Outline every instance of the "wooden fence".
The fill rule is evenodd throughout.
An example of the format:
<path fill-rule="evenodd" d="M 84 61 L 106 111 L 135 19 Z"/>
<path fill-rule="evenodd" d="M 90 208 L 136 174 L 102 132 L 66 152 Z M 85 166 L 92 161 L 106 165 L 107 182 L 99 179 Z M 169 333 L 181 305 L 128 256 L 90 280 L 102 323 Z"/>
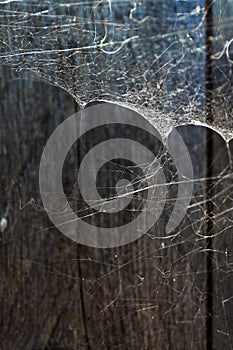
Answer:
<path fill-rule="evenodd" d="M 73 98 L 76 92 L 81 90 L 71 78 L 72 70 L 58 71 L 66 58 L 65 53 L 51 58 L 60 62 L 54 69 L 55 82 L 62 88 L 51 85 L 45 80 L 36 80 L 34 74 L 27 74 L 27 67 L 33 59 L 33 66 L 29 67 L 29 71 L 38 64 L 35 57 L 22 57 L 17 62 L 18 72 L 11 56 L 2 59 L 0 101 L 0 209 L 2 230 L 0 238 L 0 350 L 26 350 L 131 349 L 135 350 L 152 349 L 217 349 L 233 349 L 233 283 L 232 174 L 233 144 L 216 131 L 221 125 L 226 132 L 232 129 L 232 60 L 232 44 L 228 47 L 229 55 L 220 55 L 224 45 L 232 39 L 232 1 L 218 1 L 206 3 L 206 11 L 213 10 L 202 33 L 213 34 L 215 41 L 203 35 L 193 39 L 193 48 L 202 47 L 202 62 L 197 51 L 185 55 L 179 69 L 174 63 L 170 71 L 171 75 L 162 75 L 156 84 L 159 95 L 165 90 L 180 88 L 183 92 L 179 106 L 169 105 L 165 108 L 181 109 L 187 93 L 200 98 L 190 91 L 192 86 L 199 86 L 200 96 L 204 96 L 199 108 L 203 113 L 203 123 L 207 114 L 206 105 L 211 116 L 208 121 L 215 129 L 196 123 L 183 123 L 185 113 L 181 111 L 181 120 L 177 129 L 185 142 L 192 159 L 195 179 L 193 198 L 184 220 L 173 236 L 165 238 L 165 231 L 169 210 L 161 215 L 160 220 L 151 231 L 138 240 L 123 247 L 103 249 L 87 247 L 70 240 L 55 228 L 49 220 L 41 202 L 38 179 L 41 154 L 50 135 L 61 122 L 81 108 Z M 95 78 L 95 74 L 80 78 L 87 101 L 91 102 L 91 90 L 95 99 L 118 100 L 136 105 L 141 100 L 132 94 L 129 101 L 123 86 L 117 85 L 114 91 L 114 71 L 109 75 L 103 70 L 106 75 Z M 179 18 L 187 10 L 183 2 L 171 1 L 166 4 L 158 2 L 164 17 L 173 11 L 177 19 L 176 28 L 173 20 L 168 29 L 161 20 L 157 35 L 167 33 L 171 29 L 179 34 Z M 75 155 L 73 154 L 63 180 L 68 192 L 73 190 Z M 0 4 L 0 15 L 7 23 L 7 11 L 20 10 L 20 2 L 7 5 Z M 144 1 L 144 19 L 150 11 L 158 11 L 154 1 Z M 2 42 L 14 42 L 10 26 L 16 25 L 12 17 L 8 24 L 9 28 Z M 196 2 L 192 9 L 204 13 L 203 4 Z M 38 63 L 43 78 L 46 74 L 46 59 L 43 64 Z M 126 11 L 121 2 L 115 15 L 117 21 L 121 11 Z M 140 86 L 135 75 L 137 94 L 147 85 Z M 140 48 L 136 48 L 134 60 L 140 60 Z M 190 74 L 191 84 L 185 86 L 186 74 Z M 47 79 L 53 83 L 53 65 Z M 124 17 L 130 18 L 136 10 L 131 5 L 131 12 Z M 126 61 L 119 61 L 118 66 L 123 70 Z M 83 55 L 83 73 L 88 74 Z M 163 64 L 158 60 L 158 66 L 153 66 L 154 72 Z M 147 108 L 146 98 L 142 98 L 143 108 Z M 132 23 L 125 21 L 125 31 Z M 17 24 L 23 27 L 22 17 Z M 73 73 L 76 79 L 81 70 Z M 25 32 L 30 42 L 30 31 Z M 76 65 L 70 58 L 69 66 Z M 162 35 L 159 46 L 165 40 Z M 85 2 L 81 8 L 85 13 Z M 106 90 L 101 85 L 105 81 Z"/>

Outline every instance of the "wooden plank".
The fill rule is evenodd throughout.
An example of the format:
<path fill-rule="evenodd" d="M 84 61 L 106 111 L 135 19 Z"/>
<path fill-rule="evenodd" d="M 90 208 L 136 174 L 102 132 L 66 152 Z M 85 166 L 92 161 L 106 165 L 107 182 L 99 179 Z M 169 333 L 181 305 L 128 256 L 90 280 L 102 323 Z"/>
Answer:
<path fill-rule="evenodd" d="M 208 189 L 212 203 L 212 213 L 210 213 L 210 219 L 212 222 L 212 228 L 210 234 L 212 238 L 209 254 L 209 266 L 211 277 L 210 281 L 211 285 L 209 297 L 210 297 L 210 308 L 209 312 L 211 317 L 209 325 L 211 329 L 212 337 L 210 344 L 212 349 L 233 349 L 233 318 L 232 320 L 233 311 L 232 294 L 233 296 L 231 266 L 232 268 L 232 198 L 231 194 L 232 178 L 232 141 L 229 146 L 220 136 L 217 137 L 210 134 L 212 149 L 209 153 L 210 159 L 209 169 L 210 181 L 210 185 Z M 232 46 L 228 44 L 232 38 L 232 25 L 233 5 L 231 1 L 217 1 L 212 4 L 213 20 L 212 61 L 212 93 L 211 102 L 213 119 L 213 125 L 222 127 L 230 136 L 232 128 L 232 65 L 229 59 L 232 54 Z"/>
<path fill-rule="evenodd" d="M 214 162 L 215 169 L 217 169 L 219 173 L 213 184 L 214 188 L 213 198 L 214 206 L 213 244 L 213 253 L 211 254 L 212 262 L 211 267 L 212 265 L 213 305 L 212 313 L 213 317 L 212 323 L 213 331 L 213 349 L 219 349 L 219 347 L 229 349 L 233 349 L 233 321 L 232 317 L 233 313 L 232 290 L 232 205 L 232 197 L 231 193 L 232 179 L 232 168 L 229 163 L 232 162 L 232 143 L 231 141 L 230 146 L 231 151 L 230 156 L 230 162 L 226 156 L 219 159 Z M 222 143 L 222 149 L 228 150 L 222 141 Z M 215 147 L 216 155 L 219 149 L 215 143 Z M 226 170 L 220 173 L 221 168 Z"/>
<path fill-rule="evenodd" d="M 206 281 L 205 258 L 203 251 L 203 242 L 196 242 L 195 226 L 191 226 L 192 214 L 199 223 L 204 211 L 201 205 L 192 212 L 176 237 L 164 239 L 165 225 L 168 219 L 168 213 L 164 213 L 159 223 L 149 235 L 127 246 L 108 250 L 84 247 L 70 241 L 52 227 L 41 207 L 38 189 L 38 167 L 41 153 L 46 140 L 53 129 L 68 114 L 72 113 L 74 106 L 72 99 L 60 90 L 47 86 L 43 83 L 36 83 L 26 80 L 9 83 L 1 108 L 2 123 L 1 142 L 2 147 L 1 182 L 3 190 L 1 204 L 3 213 L 9 204 L 8 229 L 2 234 L 1 249 L 2 310 L 1 315 L 1 348 L 6 349 L 43 349 L 48 348 L 63 349 L 106 348 L 119 349 L 127 347 L 136 349 L 165 347 L 174 348 L 178 343 L 180 349 L 185 349 L 187 345 L 196 349 L 205 349 L 205 285 Z M 202 147 L 196 150 L 192 140 L 202 146 L 205 136 L 196 126 L 189 130 L 183 127 L 180 131 L 186 141 L 195 164 L 195 173 L 197 178 L 201 178 L 204 170 L 201 162 L 203 156 Z M 196 185 L 198 196 L 203 197 L 202 183 Z M 70 176 L 68 171 L 67 179 L 68 185 Z"/>
<path fill-rule="evenodd" d="M 139 240 L 123 247 L 112 249 L 96 249 L 82 246 L 70 241 L 52 226 L 43 210 L 38 187 L 38 169 L 41 153 L 50 134 L 58 124 L 75 110 L 73 100 L 61 90 L 28 80 L 11 82 L 4 71 L 2 75 L 1 126 L 1 212 L 5 214 L 9 207 L 8 228 L 2 235 L 1 248 L 1 278 L 3 290 L 1 304 L 1 334 L 0 341 L 2 350 L 87 349 L 177 349 L 206 349 L 206 283 L 207 279 L 206 242 L 200 238 L 205 230 L 203 215 L 205 208 L 205 186 L 202 181 L 206 172 L 205 127 L 180 127 L 180 133 L 184 138 L 193 160 L 195 177 L 195 198 L 184 221 L 174 237 L 164 238 L 165 227 L 172 209 L 169 205 L 152 231 Z M 100 74 L 93 83 L 93 76 L 88 76 L 85 56 L 82 56 L 83 70 L 82 79 L 92 88 L 82 94 L 89 98 L 96 97 L 105 97 L 109 91 L 124 95 L 127 86 L 118 85 L 115 90 L 114 73 L 109 82 L 109 71 L 105 82 Z M 184 76 L 173 69 L 170 76 L 165 66 L 161 76 L 154 74 L 151 91 L 162 78 L 167 90 L 186 88 Z M 148 29 L 167 34 L 176 21 L 177 14 L 173 7 L 162 4 L 163 18 L 162 28 L 156 28 L 154 19 Z M 130 70 L 131 77 L 135 75 L 134 66 L 140 59 L 140 48 L 132 46 L 129 57 L 123 62 L 125 71 Z M 54 78 L 63 83 L 75 92 L 76 76 L 72 70 L 60 75 L 60 61 Z M 186 70 L 186 62 L 198 63 L 199 56 L 192 53 L 178 68 L 185 70 L 185 76 L 199 82 L 199 76 Z M 157 14 L 161 11 L 151 2 L 147 2 L 142 16 L 151 15 L 152 9 Z M 68 189 L 72 189 L 73 172 L 67 172 L 65 183 Z M 161 41 L 157 48 L 163 51 L 175 40 L 173 36 L 167 42 Z M 155 48 L 153 41 L 145 45 L 144 57 Z M 137 91 L 125 100 L 139 102 Z M 172 105 L 176 109 L 178 99 L 167 104 L 167 111 Z M 103 55 L 98 58 L 99 65 L 106 69 L 106 61 L 101 61 Z M 154 61 L 154 55 L 148 56 L 148 68 Z M 141 101 L 147 107 L 148 99 L 145 94 Z M 163 63 L 159 61 L 153 70 L 157 71 Z M 80 62 L 69 60 L 70 67 Z M 155 107 L 157 100 L 151 100 L 151 106 Z M 167 24 L 166 19 L 168 11 L 171 16 Z M 141 88 L 141 82 L 137 82 L 137 89 Z"/>
<path fill-rule="evenodd" d="M 203 183 L 197 180 L 194 207 L 189 210 L 189 215 L 176 236 L 165 239 L 164 234 L 166 224 L 169 218 L 169 210 L 162 215 L 159 222 L 148 235 L 126 246 L 105 251 L 91 248 L 81 248 L 82 256 L 81 266 L 83 279 L 83 294 L 85 295 L 86 325 L 91 349 L 95 345 L 100 348 L 104 345 L 106 349 L 121 349 L 126 348 L 145 349 L 165 347 L 173 349 L 179 344 L 179 349 L 184 349 L 188 346 L 198 349 L 204 349 L 206 338 L 206 302 L 205 298 L 206 284 L 206 254 L 204 253 L 205 241 L 196 239 L 196 229 L 202 230 L 204 206 L 198 203 L 198 196 L 203 202 Z M 181 128 L 180 132 L 186 141 L 195 164 L 195 179 L 203 178 L 205 171 L 205 162 L 203 163 L 203 154 L 206 135 L 205 128 L 199 128 L 194 126 L 190 128 Z M 195 142 L 199 141 L 199 147 L 197 150 Z M 194 217 L 197 225 L 191 223 Z M 149 141 L 144 140 L 145 145 Z"/>
<path fill-rule="evenodd" d="M 42 150 L 49 135 L 63 119 L 74 111 L 74 104 L 73 99 L 60 89 L 54 88 L 44 83 L 15 79 L 9 80 L 5 78 L 3 87 L 4 91 L 1 102 L 1 213 L 5 213 L 7 207 L 10 215 L 7 215 L 8 227 L 1 235 L 1 341 L 1 349 L 45 349 L 53 330 L 64 318 L 67 325 L 61 328 L 64 341 L 68 349 L 74 342 L 74 334 L 68 329 L 76 323 L 76 329 L 80 330 L 79 340 L 81 345 L 85 340 L 83 326 L 79 287 L 78 282 L 73 276 L 77 271 L 76 254 L 76 247 L 52 228 L 47 216 L 42 209 L 38 184 L 38 168 Z"/>

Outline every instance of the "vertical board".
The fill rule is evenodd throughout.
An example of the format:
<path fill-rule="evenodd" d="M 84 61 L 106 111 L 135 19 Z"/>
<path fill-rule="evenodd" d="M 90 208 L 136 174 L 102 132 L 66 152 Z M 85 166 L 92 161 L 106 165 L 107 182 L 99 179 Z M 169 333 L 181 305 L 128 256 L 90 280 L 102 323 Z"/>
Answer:
<path fill-rule="evenodd" d="M 170 208 L 164 213 L 152 231 L 137 241 L 121 248 L 103 249 L 89 248 L 70 241 L 51 225 L 42 207 L 38 185 L 38 169 L 41 153 L 48 137 L 56 126 L 68 115 L 74 111 L 74 101 L 62 90 L 29 80 L 9 81 L 1 107 L 2 128 L 1 137 L 2 153 L 1 162 L 1 209 L 3 213 L 9 207 L 8 227 L 1 236 L 1 279 L 2 283 L 1 320 L 1 348 L 5 350 L 22 348 L 26 350 L 37 349 L 122 349 L 126 347 L 135 349 L 168 348 L 186 348 L 205 349 L 206 321 L 205 299 L 206 281 L 206 267 L 205 240 L 197 241 L 196 230 L 202 231 L 204 223 L 202 221 L 204 206 L 198 202 L 204 195 L 203 182 L 198 180 L 195 189 L 195 200 L 184 222 L 174 237 L 164 238 L 165 227 L 169 217 Z M 180 132 L 186 142 L 192 158 L 196 178 L 200 180 L 205 172 L 204 154 L 205 128 L 193 127 L 180 127 Z M 65 182 L 70 189 L 75 167 L 68 170 Z M 194 218 L 196 224 L 191 223 Z"/>
<path fill-rule="evenodd" d="M 45 83 L 33 81 L 29 75 L 24 81 L 3 68 L 1 74 L 2 87 L 0 97 L 1 118 L 0 143 L 1 213 L 7 217 L 8 227 L 1 235 L 1 331 L 0 342 L 2 350 L 95 349 L 207 349 L 208 321 L 212 316 L 208 314 L 207 277 L 208 261 L 206 217 L 206 128 L 201 126 L 180 126 L 178 129 L 186 144 L 193 162 L 195 182 L 193 199 L 183 222 L 172 235 L 165 237 L 165 228 L 177 194 L 177 188 L 170 192 L 166 209 L 153 229 L 142 238 L 126 246 L 112 249 L 98 249 L 83 246 L 69 240 L 53 227 L 42 207 L 38 184 L 38 170 L 41 153 L 51 133 L 58 124 L 78 109 L 71 97 L 62 90 L 52 87 Z M 120 95 L 124 100 L 144 108 L 157 106 L 156 94 L 162 94 L 164 89 L 170 93 L 162 99 L 160 121 L 166 124 L 167 114 L 176 113 L 176 119 L 185 120 L 185 113 L 191 113 L 198 95 L 195 86 L 201 91 L 204 84 L 204 55 L 198 53 L 205 43 L 205 38 L 190 29 L 194 38 L 189 35 L 190 18 L 182 22 L 187 13 L 199 8 L 197 2 L 193 5 L 175 1 L 156 4 L 147 0 L 132 20 L 134 11 L 125 11 L 120 5 L 116 14 L 116 23 L 126 30 L 136 21 L 142 33 L 145 44 L 143 53 L 139 44 L 127 47 L 123 62 L 120 55 L 117 62 L 126 79 L 123 85 L 116 85 L 118 75 L 114 69 L 105 69 L 115 63 L 112 55 L 99 55 L 94 71 L 89 76 L 90 64 L 96 63 L 92 55 L 86 55 L 85 49 L 80 59 L 59 54 L 58 64 L 47 66 L 34 58 L 16 62 L 20 66 L 34 64 L 33 69 L 40 68 L 47 77 L 74 94 L 81 91 L 80 86 L 84 86 L 81 97 L 117 99 Z M 216 234 L 214 240 L 213 277 L 215 289 L 213 293 L 213 344 L 218 348 L 231 344 L 230 332 L 231 308 L 226 309 L 230 304 L 231 286 L 221 281 L 229 281 L 229 244 L 222 241 L 222 235 Z M 228 161 L 224 142 L 219 135 L 213 132 L 215 148 L 220 154 L 214 161 L 213 167 L 218 179 Z M 74 150 L 70 157 L 71 170 L 67 167 L 65 185 L 75 203 L 75 160 L 77 155 Z M 225 225 L 225 211 L 222 219 L 218 212 L 224 200 L 217 196 L 215 229 Z M 134 66 L 139 70 L 133 86 L 128 74 L 135 75 Z M 59 36 L 62 51 L 66 43 L 60 31 Z M 146 43 L 147 35 L 160 39 Z M 150 83 L 142 84 L 142 72 Z M 193 96 L 186 93 L 194 88 Z M 203 104 L 198 110 L 204 114 Z M 103 29 L 102 24 L 99 28 L 101 37 Z M 169 171 L 167 159 L 164 167 Z M 143 18 L 149 21 L 144 26 Z M 143 71 L 144 64 L 147 64 L 147 70 Z M 58 58 L 52 55 L 52 62 Z M 182 49 L 185 54 L 181 59 Z M 180 98 L 178 92 L 183 91 Z M 142 93 L 140 100 L 138 91 Z M 149 140 L 141 140 L 146 144 Z M 192 50 L 194 44 L 197 49 Z"/>
<path fill-rule="evenodd" d="M 227 143 L 219 137 L 212 140 L 211 164 L 212 166 L 212 181 L 208 191 L 210 191 L 213 205 L 213 214 L 211 220 L 213 220 L 213 231 L 209 233 L 213 236 L 211 252 L 212 289 L 212 299 L 213 307 L 211 311 L 212 321 L 212 349 L 233 349 L 233 303 L 232 259 L 233 254 L 232 247 L 232 141 Z M 232 27 L 233 5 L 232 1 L 215 1 L 213 4 L 213 35 L 215 39 L 213 43 L 212 71 L 213 91 L 212 107 L 215 127 L 220 125 L 227 130 L 232 131 L 232 60 L 233 49 L 232 42 Z"/>

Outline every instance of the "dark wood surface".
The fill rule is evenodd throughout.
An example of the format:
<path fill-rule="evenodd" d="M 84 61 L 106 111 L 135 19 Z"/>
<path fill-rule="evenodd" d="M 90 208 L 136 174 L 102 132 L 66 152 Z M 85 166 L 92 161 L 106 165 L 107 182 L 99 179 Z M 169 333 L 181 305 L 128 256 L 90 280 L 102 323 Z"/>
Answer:
<path fill-rule="evenodd" d="M 75 110 L 75 104 L 71 97 L 62 90 L 43 83 L 27 80 L 17 80 L 9 83 L 1 105 L 2 115 L 1 143 L 2 147 L 1 168 L 1 200 L 2 212 L 9 207 L 8 227 L 1 236 L 1 345 L 2 349 L 117 349 L 158 349 L 162 347 L 173 349 L 177 348 L 184 349 L 188 346 L 195 349 L 205 349 L 206 335 L 206 240 L 197 240 L 196 229 L 204 230 L 202 225 L 204 205 L 200 204 L 193 212 L 192 208 L 176 237 L 164 239 L 163 234 L 168 217 L 167 213 L 163 214 L 158 224 L 150 234 L 124 247 L 108 249 L 97 249 L 83 246 L 69 240 L 53 227 L 43 209 L 40 197 L 38 183 L 38 169 L 41 153 L 46 141 L 53 130 L 64 118 Z M 194 126 L 188 128 L 182 127 L 180 131 L 186 141 L 195 164 L 195 175 L 197 179 L 202 178 L 205 171 L 204 155 L 205 133 Z M 202 181 L 197 180 L 196 189 L 196 202 L 205 195 Z M 69 182 L 69 169 L 65 181 Z M 194 217 L 197 225 L 191 225 Z M 195 149 L 197 141 L 200 148 Z"/>
<path fill-rule="evenodd" d="M 67 92 L 46 82 L 34 80 L 31 75 L 18 75 L 4 66 L 1 70 L 0 113 L 0 215 L 7 217 L 8 227 L 0 236 L 0 350 L 45 350 L 108 349 L 112 350 L 127 349 L 182 349 L 233 349 L 232 233 L 231 195 L 232 177 L 232 141 L 229 148 L 220 134 L 200 125 L 180 126 L 178 129 L 186 144 L 193 162 L 195 183 L 193 199 L 186 215 L 175 236 L 164 239 L 165 227 L 169 217 L 169 210 L 164 212 L 154 229 L 137 241 L 119 248 L 99 249 L 86 247 L 71 241 L 54 228 L 43 208 L 39 192 L 38 173 L 41 154 L 50 134 L 63 120 L 80 108 Z M 224 57 L 214 63 L 213 78 L 215 83 L 214 126 L 223 125 L 227 128 L 231 126 L 232 96 L 231 67 Z M 101 96 L 103 80 L 93 82 L 93 77 L 88 76 L 84 64 L 82 81 L 85 87 L 92 85 L 96 97 Z M 183 75 L 175 76 L 173 71 L 172 78 L 165 80 L 165 90 L 174 83 L 174 89 L 178 87 L 184 88 Z M 68 90 L 69 84 L 77 82 L 71 79 L 72 72 L 67 70 L 67 80 L 60 76 L 58 68 L 54 75 L 59 83 Z M 68 168 L 64 179 L 65 187 L 72 189 L 73 170 Z M 219 40 L 219 50 L 226 40 L 231 40 L 227 31 Z M 109 82 L 106 77 L 106 93 L 114 80 L 114 73 Z M 190 67 L 201 64 L 195 56 Z M 125 94 L 117 84 L 115 94 Z M 92 88 L 85 95 L 90 99 Z M 152 6 L 149 1 L 145 13 Z M 70 66 L 76 63 L 69 59 Z M 75 85 L 71 89 L 75 95 Z M 210 137 L 212 146 L 208 148 Z M 204 104 L 201 110 L 205 115 Z M 132 100 L 138 101 L 133 94 Z M 207 206 L 209 200 L 213 205 Z"/>

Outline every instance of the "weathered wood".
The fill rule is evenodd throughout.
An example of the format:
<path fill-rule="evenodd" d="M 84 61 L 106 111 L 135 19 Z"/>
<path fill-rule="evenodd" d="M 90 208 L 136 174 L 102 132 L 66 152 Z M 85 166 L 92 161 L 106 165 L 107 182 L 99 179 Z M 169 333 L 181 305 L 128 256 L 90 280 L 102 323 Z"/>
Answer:
<path fill-rule="evenodd" d="M 220 148 L 222 154 L 219 158 L 213 161 L 215 169 L 215 179 L 212 184 L 213 189 L 212 198 L 214 205 L 214 210 L 212 219 L 214 224 L 212 233 L 213 239 L 213 244 L 211 248 L 211 254 L 212 292 L 213 308 L 212 312 L 213 342 L 213 349 L 225 348 L 228 349 L 233 349 L 233 320 L 232 281 L 232 207 L 232 168 L 229 164 L 228 151 L 224 140 L 215 140 L 214 145 L 215 156 L 219 154 Z M 232 153 L 230 153 L 230 162 L 232 162 Z M 232 149 L 232 141 L 230 144 Z"/>
<path fill-rule="evenodd" d="M 232 298 L 233 292 L 232 275 L 231 271 L 232 267 L 232 192 L 232 140 L 230 143 L 230 148 L 220 136 L 212 132 L 208 136 L 212 138 L 210 143 L 212 148 L 209 152 L 209 177 L 210 175 L 208 190 L 210 194 L 210 200 L 212 203 L 212 211 L 210 214 L 210 219 L 212 223 L 210 232 L 208 234 L 213 238 L 209 250 L 209 268 L 211 288 L 210 289 L 210 311 L 211 321 L 208 325 L 212 328 L 211 332 L 212 337 L 211 344 L 213 349 L 233 349 L 233 302 Z M 212 39 L 213 52 L 212 59 L 212 103 L 213 125 L 222 127 L 231 132 L 232 126 L 232 82 L 232 64 L 229 60 L 232 54 L 232 46 L 227 46 L 232 38 L 232 21 L 233 7 L 231 1 L 217 1 L 212 4 L 213 8 L 213 34 L 214 40 Z"/>
<path fill-rule="evenodd" d="M 4 96 L 1 115 L 3 128 L 1 134 L 2 155 L 1 159 L 2 213 L 9 205 L 8 229 L 3 233 L 1 243 L 1 278 L 2 282 L 1 349 L 90 349 L 94 348 L 119 349 L 123 348 L 147 349 L 164 347 L 174 349 L 178 343 L 181 350 L 189 346 L 198 349 L 205 349 L 205 325 L 206 321 L 205 300 L 206 277 L 204 245 L 203 240 L 197 243 L 194 229 L 190 226 L 193 214 L 198 223 L 204 213 L 201 205 L 195 214 L 190 211 L 190 217 L 174 238 L 163 239 L 168 214 L 164 213 L 159 223 L 150 234 L 135 242 L 124 247 L 112 249 L 95 249 L 82 246 L 70 241 L 52 227 L 41 205 L 38 184 L 38 167 L 41 153 L 46 141 L 53 130 L 62 120 L 74 111 L 74 101 L 61 90 L 49 86 L 44 83 L 22 80 L 10 82 Z M 203 137 L 198 128 L 188 130 L 183 127 L 180 131 L 186 141 L 195 164 L 195 173 L 197 178 L 202 178 L 200 166 L 203 152 L 202 146 L 196 151 L 194 141 L 202 145 Z M 202 184 L 198 184 L 196 189 L 201 197 L 203 193 Z M 67 171 L 67 182 L 69 187 L 69 178 L 73 174 Z"/>
<path fill-rule="evenodd" d="M 44 82 L 34 81 L 28 76 L 23 80 L 4 68 L 1 73 L 0 110 L 1 125 L 0 134 L 0 215 L 6 215 L 9 227 L 1 234 L 0 251 L 1 281 L 0 346 L 2 350 L 26 350 L 127 349 L 207 349 L 208 326 L 211 330 L 213 349 L 232 348 L 231 257 L 231 214 L 224 211 L 230 207 L 231 199 L 227 192 L 231 185 L 231 174 L 222 182 L 221 173 L 229 163 L 226 146 L 223 139 L 219 135 L 200 126 L 180 126 L 178 130 L 186 143 L 193 161 L 195 178 L 194 197 L 186 216 L 174 236 L 165 238 L 165 227 L 172 209 L 169 205 L 152 231 L 137 241 L 123 247 L 111 249 L 98 249 L 82 246 L 68 239 L 52 226 L 42 206 L 38 183 L 38 169 L 42 151 L 50 135 L 57 125 L 79 108 L 65 91 L 51 86 Z M 203 88 L 204 62 L 189 48 L 195 43 L 189 39 L 182 49 L 190 52 L 178 63 L 173 61 L 168 71 L 162 61 L 155 60 L 154 51 L 158 54 L 175 42 L 178 46 L 168 52 L 168 60 L 174 51 L 178 53 L 181 46 L 175 41 L 189 23 L 183 23 L 180 28 L 176 22 L 177 12 L 190 11 L 189 7 L 176 9 L 177 2 L 171 1 L 168 9 L 165 4 L 160 5 L 164 15 L 158 28 L 154 17 L 147 27 L 153 37 L 161 33 L 165 36 L 157 41 L 154 49 L 154 41 L 146 41 L 146 32 L 140 14 L 136 14 L 145 44 L 142 51 L 140 47 L 143 43 L 126 46 L 115 61 L 111 55 L 105 55 L 95 48 L 96 60 L 88 52 L 68 58 L 59 53 L 53 66 L 46 66 L 28 55 L 23 61 L 21 56 L 13 63 L 10 59 L 7 65 L 40 68 L 41 73 L 86 101 L 98 98 L 112 99 L 155 107 L 162 98 L 157 100 L 155 95 L 165 90 L 171 92 L 171 100 L 165 102 L 161 108 L 162 112 L 178 109 L 191 112 L 197 97 L 194 92 L 187 96 L 179 97 L 177 91 L 192 89 L 192 83 Z M 214 235 L 213 246 L 208 250 L 208 240 L 206 208 L 207 164 L 206 140 L 210 133 L 213 137 L 213 161 L 211 193 L 214 205 Z M 74 149 L 68 164 L 64 185 L 69 193 L 73 190 L 76 154 Z M 232 93 L 229 74 L 226 86 L 218 86 L 216 95 L 221 103 Z M 159 18 L 160 8 L 148 0 L 143 8 L 142 18 L 152 14 Z M 226 104 L 214 104 L 216 123 L 221 122 L 220 114 L 232 105 L 229 96 Z M 123 10 L 126 31 L 128 24 L 129 13 L 120 6 L 115 14 L 118 23 Z M 124 83 L 118 83 L 116 65 L 124 75 Z M 213 281 L 210 290 L 208 272 L 210 258 L 212 263 L 211 277 Z M 62 33 L 54 32 L 61 42 L 60 50 L 67 46 L 62 40 Z M 35 36 L 34 45 L 38 48 L 40 36 L 35 30 Z M 204 38 L 195 41 L 198 48 L 204 45 Z M 104 32 L 104 26 L 98 26 L 99 34 L 100 40 Z M 166 38 L 166 33 L 173 32 L 175 23 L 177 33 Z M 92 29 L 91 39 L 96 28 L 88 22 L 88 30 Z M 142 84 L 142 74 L 151 83 Z M 182 34 L 179 38 L 181 43 L 188 39 Z M 205 112 L 202 104 L 198 112 Z M 169 21 L 164 17 L 169 10 Z M 227 73 L 231 73 L 227 62 Z M 131 77 L 136 77 L 133 85 Z M 194 65 L 199 73 L 193 70 Z M 227 119 L 224 125 L 229 126 Z"/>

